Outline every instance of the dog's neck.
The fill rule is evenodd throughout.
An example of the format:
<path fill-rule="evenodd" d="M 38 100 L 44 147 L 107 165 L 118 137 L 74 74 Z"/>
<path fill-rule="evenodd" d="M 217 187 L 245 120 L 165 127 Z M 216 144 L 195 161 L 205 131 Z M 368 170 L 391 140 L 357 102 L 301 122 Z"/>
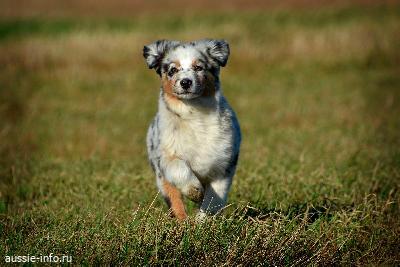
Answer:
<path fill-rule="evenodd" d="M 173 116 L 176 116 L 183 119 L 190 119 L 199 115 L 203 114 L 208 114 L 213 113 L 218 111 L 220 102 L 222 97 L 221 90 L 217 90 L 214 95 L 210 96 L 203 96 L 192 99 L 178 99 L 167 94 L 166 94 L 161 87 L 160 93 L 159 106 L 159 110 Z"/>

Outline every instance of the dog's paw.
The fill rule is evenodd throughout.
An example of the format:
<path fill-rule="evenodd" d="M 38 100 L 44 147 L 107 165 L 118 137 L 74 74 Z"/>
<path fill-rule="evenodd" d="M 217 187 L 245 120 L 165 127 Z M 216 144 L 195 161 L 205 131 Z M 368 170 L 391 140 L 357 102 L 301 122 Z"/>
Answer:
<path fill-rule="evenodd" d="M 191 200 L 197 203 L 201 203 L 204 197 L 204 191 L 202 187 L 200 187 L 190 186 L 187 191 L 185 195 Z"/>
<path fill-rule="evenodd" d="M 208 216 L 205 211 L 204 211 L 200 209 L 196 215 L 195 218 L 196 223 L 202 223 L 206 221 L 208 217 Z"/>

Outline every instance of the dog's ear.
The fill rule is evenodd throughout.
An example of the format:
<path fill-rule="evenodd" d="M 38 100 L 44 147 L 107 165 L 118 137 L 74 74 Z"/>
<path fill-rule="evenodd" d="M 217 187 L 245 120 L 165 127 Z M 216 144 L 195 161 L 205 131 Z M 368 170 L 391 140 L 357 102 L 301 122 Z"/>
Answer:
<path fill-rule="evenodd" d="M 146 60 L 147 64 L 150 69 L 154 68 L 159 75 L 161 75 L 161 70 L 160 68 L 161 62 L 164 56 L 169 49 L 179 44 L 179 42 L 175 41 L 163 40 L 159 40 L 146 46 L 144 46 L 143 51 L 143 55 Z"/>
<path fill-rule="evenodd" d="M 224 67 L 227 63 L 230 52 L 229 45 L 225 40 L 219 40 L 205 39 L 207 40 L 202 40 L 197 42 L 197 45 L 201 47 L 209 58 L 213 61 L 219 66 Z"/>

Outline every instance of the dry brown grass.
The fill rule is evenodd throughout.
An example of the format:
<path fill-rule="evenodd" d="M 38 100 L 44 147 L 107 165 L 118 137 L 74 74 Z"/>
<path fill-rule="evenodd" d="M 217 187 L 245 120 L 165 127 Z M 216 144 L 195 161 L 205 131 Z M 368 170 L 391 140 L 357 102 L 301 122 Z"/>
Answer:
<path fill-rule="evenodd" d="M 29 17 L 33 16 L 50 17 L 56 17 L 97 16 L 101 17 L 108 16 L 119 16 L 129 17 L 147 14 L 186 14 L 202 12 L 239 11 L 243 11 L 287 9 L 313 9 L 338 7 L 359 6 L 376 6 L 384 4 L 394 6 L 400 2 L 396 0 L 375 1 L 373 0 L 354 0 L 350 1 L 338 0 L 287 0 L 283 1 L 267 0 L 255 0 L 251 1 L 239 0 L 229 0 L 215 1 L 211 0 L 199 1 L 170 0 L 164 1 L 122 0 L 113 1 L 107 0 L 91 0 L 81 1 L 77 0 L 69 1 L 58 1 L 44 0 L 40 1 L 28 0 L 4 0 L 0 2 L 0 17 Z"/>

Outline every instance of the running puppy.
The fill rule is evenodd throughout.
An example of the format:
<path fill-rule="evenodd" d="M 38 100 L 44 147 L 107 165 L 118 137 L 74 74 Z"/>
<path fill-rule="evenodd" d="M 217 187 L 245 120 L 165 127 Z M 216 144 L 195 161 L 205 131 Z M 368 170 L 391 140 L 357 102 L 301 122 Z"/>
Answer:
<path fill-rule="evenodd" d="M 143 54 L 150 69 L 154 69 L 161 78 L 161 86 L 158 104 L 158 111 L 148 130 L 147 139 L 147 148 L 150 163 L 155 173 L 158 187 L 172 212 L 179 219 L 183 221 L 187 216 L 183 202 L 182 195 L 199 204 L 200 208 L 198 215 L 199 220 L 204 218 L 206 214 L 213 215 L 224 207 L 237 164 L 241 139 L 240 127 L 234 112 L 223 95 L 220 87 L 219 76 L 220 67 L 225 67 L 229 54 L 229 44 L 222 40 L 203 40 L 185 43 L 176 41 L 160 40 L 144 47 Z"/>

